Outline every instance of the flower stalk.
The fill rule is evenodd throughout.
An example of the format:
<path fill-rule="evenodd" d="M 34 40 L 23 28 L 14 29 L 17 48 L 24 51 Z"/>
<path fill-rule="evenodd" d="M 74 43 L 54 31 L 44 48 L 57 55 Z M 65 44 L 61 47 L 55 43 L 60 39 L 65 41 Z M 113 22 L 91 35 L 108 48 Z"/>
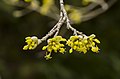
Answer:
<path fill-rule="evenodd" d="M 78 53 L 82 53 L 86 54 L 90 49 L 93 52 L 98 53 L 100 49 L 99 48 L 97 44 L 101 43 L 100 42 L 96 37 L 96 35 L 92 34 L 89 36 L 86 35 L 79 31 L 73 27 L 72 26 L 70 22 L 70 20 L 67 12 L 65 8 L 64 2 L 63 0 L 59 0 L 60 4 L 60 17 L 58 21 L 49 32 L 45 36 L 40 39 L 39 39 L 35 36 L 31 37 L 27 37 L 25 38 L 26 40 L 27 46 L 26 44 L 23 48 L 23 50 L 32 50 L 34 49 L 40 44 L 44 41 L 47 41 L 47 45 L 45 46 L 43 46 L 42 50 L 46 51 L 46 55 L 44 56 L 46 60 L 48 60 L 52 58 L 51 56 L 54 51 L 54 53 L 58 53 L 58 52 L 63 54 L 67 51 L 66 50 L 65 46 L 69 46 L 70 47 L 69 52 L 70 53 L 74 52 L 75 51 L 80 52 Z M 68 40 L 59 35 L 60 29 L 63 25 L 64 24 L 66 24 L 66 26 L 65 26 L 67 29 L 72 31 L 73 33 L 73 34 Z M 97 0 L 83 0 L 85 4 L 85 2 L 87 2 L 86 4 L 90 2 L 94 2 Z M 101 0 L 107 7 L 105 10 L 105 7 L 104 8 L 105 11 L 107 9 L 108 9 L 107 3 L 106 5 L 104 1 L 105 0 Z M 103 5 L 101 5 L 103 3 L 100 4 L 98 4 L 102 6 L 103 9 Z M 52 36 L 53 36 L 53 38 L 49 38 Z M 80 17 L 83 18 L 83 17 L 84 16 Z M 63 42 L 65 43 L 60 43 Z"/>

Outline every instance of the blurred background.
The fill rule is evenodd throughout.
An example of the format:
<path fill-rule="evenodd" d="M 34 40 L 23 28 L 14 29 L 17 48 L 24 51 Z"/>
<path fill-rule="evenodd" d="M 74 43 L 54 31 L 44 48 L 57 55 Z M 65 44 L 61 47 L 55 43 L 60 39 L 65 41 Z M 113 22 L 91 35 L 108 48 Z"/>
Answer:
<path fill-rule="evenodd" d="M 16 8 L 15 6 L 9 5 L 2 0 L 0 0 L 0 79 L 120 79 L 120 14 L 120 1 L 118 0 L 116 4 L 115 4 L 106 12 L 102 14 L 91 20 L 82 23 L 74 24 L 73 23 L 73 27 L 74 27 L 80 31 L 81 31 L 87 35 L 93 34 L 93 33 L 97 35 L 97 37 L 101 42 L 100 46 L 99 44 L 100 49 L 100 53 L 98 54 L 94 53 L 90 51 L 86 54 L 79 54 L 78 52 L 74 52 L 70 55 L 67 51 L 64 55 L 62 54 L 53 54 L 51 60 L 47 61 L 44 59 L 45 51 L 42 51 L 41 49 L 43 45 L 47 45 L 45 41 L 34 50 L 30 51 L 23 51 L 22 49 L 25 44 L 25 37 L 34 35 L 40 37 L 38 38 L 42 38 L 54 25 L 57 21 L 49 17 L 41 15 L 34 11 L 31 12 L 24 16 L 17 18 L 13 16 L 13 11 L 17 9 Z M 70 35 L 72 35 L 71 31 L 67 30 L 63 27 L 61 30 L 60 35 L 68 39 Z M 78 0 L 67 0 L 66 3 L 72 5 L 79 6 Z"/>

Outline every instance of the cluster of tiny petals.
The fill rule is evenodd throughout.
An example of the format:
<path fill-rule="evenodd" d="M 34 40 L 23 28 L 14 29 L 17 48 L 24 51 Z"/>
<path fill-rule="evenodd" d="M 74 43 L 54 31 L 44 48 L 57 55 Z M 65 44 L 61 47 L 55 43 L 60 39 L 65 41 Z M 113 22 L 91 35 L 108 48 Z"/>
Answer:
<path fill-rule="evenodd" d="M 45 55 L 46 60 L 53 58 L 51 56 L 51 52 L 55 52 L 55 53 L 59 52 L 63 54 L 64 54 L 65 51 L 64 44 L 61 44 L 62 40 L 64 43 L 66 40 L 67 39 L 60 37 L 62 36 L 56 36 L 50 39 L 48 39 L 47 43 L 48 41 L 48 45 L 43 47 L 42 50 L 46 50 L 47 52 L 46 53 L 46 57 Z"/>
<path fill-rule="evenodd" d="M 89 36 L 87 36 L 83 34 L 80 35 L 72 36 L 67 40 L 61 36 L 56 36 L 47 40 L 47 44 L 49 45 L 43 46 L 42 50 L 46 50 L 46 52 L 45 59 L 48 60 L 52 58 L 51 55 L 52 52 L 58 53 L 57 52 L 64 54 L 65 50 L 65 45 L 62 43 L 60 42 L 65 42 L 67 46 L 71 47 L 69 51 L 70 54 L 71 52 L 72 54 L 73 50 L 77 51 L 81 53 L 85 53 L 83 54 L 87 53 L 88 50 L 90 50 L 97 53 L 99 52 L 99 49 L 97 45 L 98 43 L 99 45 L 100 41 L 94 37 L 97 37 L 93 34 L 92 34 Z M 38 45 L 40 41 L 39 42 L 40 38 L 39 40 L 36 36 L 31 36 L 33 37 L 28 37 L 24 38 L 27 40 L 25 42 L 28 44 L 24 46 L 23 49 L 24 50 L 28 50 L 28 49 L 30 50 L 35 49 Z"/>
<path fill-rule="evenodd" d="M 99 49 L 97 45 L 95 44 L 100 43 L 100 41 L 94 37 L 97 37 L 93 34 L 89 36 L 84 35 L 74 36 L 72 36 L 70 37 L 67 42 L 67 45 L 71 47 L 71 50 L 70 48 L 69 53 L 70 53 L 74 52 L 72 51 L 75 50 L 81 53 L 82 52 L 85 54 L 87 51 L 91 49 L 91 51 L 98 53 L 99 51 Z"/>
<path fill-rule="evenodd" d="M 31 37 L 27 37 L 25 39 L 27 40 L 25 42 L 28 44 L 24 46 L 23 49 L 24 50 L 29 50 L 27 49 L 31 50 L 35 49 L 37 47 L 38 43 L 38 38 L 35 36 Z"/>

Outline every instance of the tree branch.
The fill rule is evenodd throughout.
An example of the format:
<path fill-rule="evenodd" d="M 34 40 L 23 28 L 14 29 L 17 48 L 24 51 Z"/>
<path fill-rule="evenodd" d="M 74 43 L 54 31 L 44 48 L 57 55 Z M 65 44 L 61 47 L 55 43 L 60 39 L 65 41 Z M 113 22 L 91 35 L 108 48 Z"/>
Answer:
<path fill-rule="evenodd" d="M 82 22 L 90 20 L 103 13 L 108 10 L 106 9 L 107 10 L 103 10 L 102 8 L 100 8 L 89 12 L 86 14 L 82 16 Z M 107 3 L 109 7 L 108 8 L 108 9 L 118 0 L 109 0 L 108 3 Z"/>

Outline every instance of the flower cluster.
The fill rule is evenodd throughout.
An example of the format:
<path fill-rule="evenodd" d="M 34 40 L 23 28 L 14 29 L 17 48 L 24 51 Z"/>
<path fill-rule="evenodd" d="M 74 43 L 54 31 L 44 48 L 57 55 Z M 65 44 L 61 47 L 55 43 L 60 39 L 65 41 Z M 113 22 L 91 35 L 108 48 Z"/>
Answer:
<path fill-rule="evenodd" d="M 72 50 L 75 50 L 81 53 L 82 52 L 85 54 L 87 51 L 91 49 L 92 51 L 98 53 L 99 51 L 99 49 L 97 45 L 96 44 L 96 43 L 100 43 L 100 41 L 94 37 L 97 37 L 93 34 L 89 36 L 83 35 L 75 36 L 71 36 L 67 42 L 67 45 L 71 47 L 72 48 L 68 51 L 71 53 L 74 51 Z"/>
<path fill-rule="evenodd" d="M 25 39 L 27 40 L 25 42 L 28 44 L 24 46 L 23 49 L 24 50 L 29 50 L 27 49 L 31 50 L 36 48 L 38 44 L 38 38 L 35 36 L 31 37 L 27 37 Z"/>
<path fill-rule="evenodd" d="M 63 54 L 64 54 L 65 51 L 64 44 L 61 44 L 62 40 L 64 43 L 66 40 L 67 39 L 60 37 L 62 36 L 55 36 L 54 38 L 48 39 L 48 45 L 43 47 L 42 50 L 47 50 L 45 58 L 46 58 L 46 60 L 53 58 L 49 56 L 51 56 L 51 52 L 57 52 L 55 53 L 59 52 Z"/>
<path fill-rule="evenodd" d="M 71 47 L 69 51 L 70 54 L 71 52 L 72 54 L 73 50 L 77 51 L 81 53 L 82 51 L 84 54 L 89 50 L 90 50 L 97 53 L 99 52 L 99 47 L 98 49 L 97 43 L 100 43 L 100 41 L 94 37 L 97 37 L 93 34 L 89 36 L 87 36 L 83 34 L 80 35 L 72 36 L 67 40 L 64 38 L 61 37 L 63 36 L 56 36 L 47 40 L 47 44 L 49 45 L 43 46 L 42 50 L 46 50 L 46 54 L 45 56 L 46 60 L 48 60 L 52 58 L 51 55 L 52 52 L 58 53 L 57 52 L 64 54 L 65 50 L 65 45 L 61 42 L 65 42 L 67 46 L 68 45 L 70 47 Z M 24 46 L 23 49 L 24 50 L 29 50 L 27 49 L 31 50 L 36 48 L 40 41 L 41 40 L 36 37 L 35 36 L 31 37 L 27 37 L 25 38 L 26 40 L 25 42 L 28 44 Z"/>

